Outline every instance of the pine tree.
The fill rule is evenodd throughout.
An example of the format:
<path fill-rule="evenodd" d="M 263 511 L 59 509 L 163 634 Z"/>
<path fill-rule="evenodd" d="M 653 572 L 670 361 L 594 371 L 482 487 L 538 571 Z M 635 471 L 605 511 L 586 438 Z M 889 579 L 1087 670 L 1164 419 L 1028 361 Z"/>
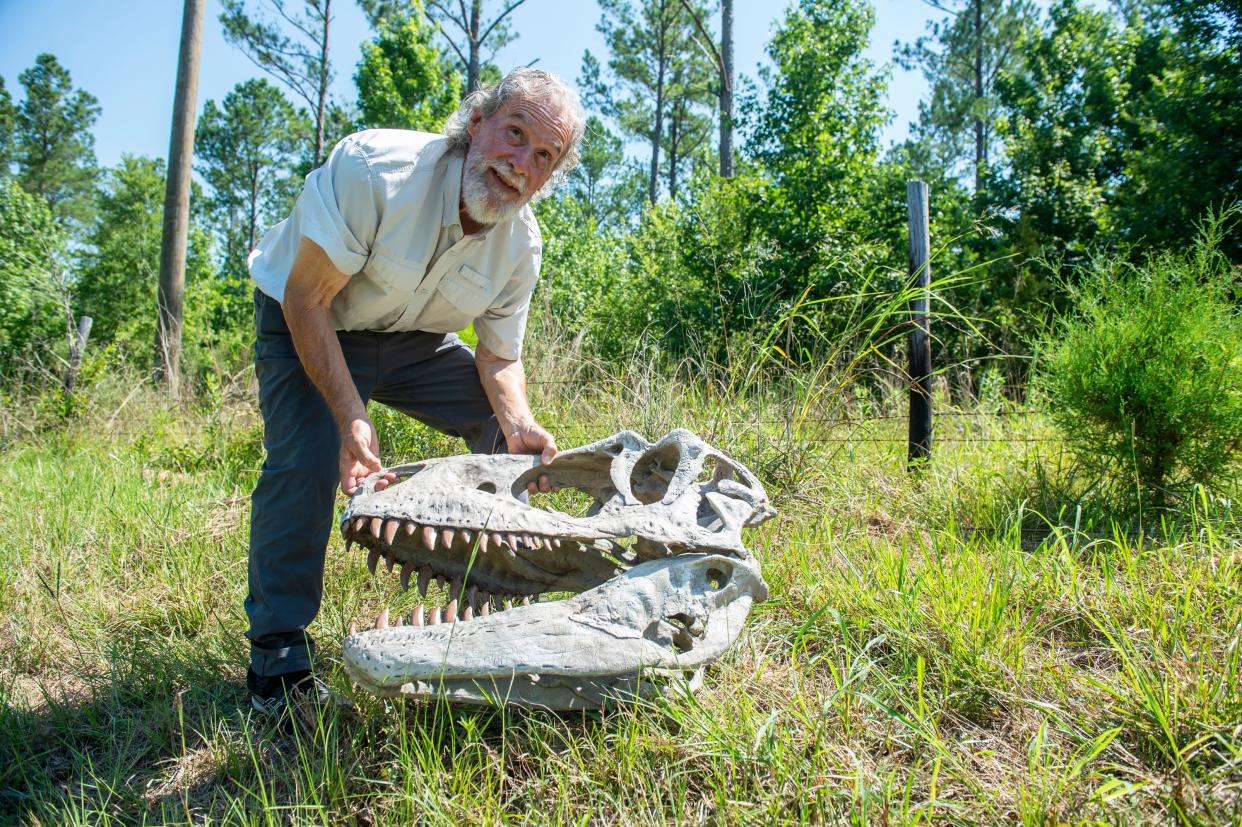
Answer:
<path fill-rule="evenodd" d="M 222 0 L 223 11 L 220 16 L 226 40 L 239 48 L 258 66 L 281 82 L 303 101 L 314 115 L 314 124 L 312 165 L 317 168 L 325 156 L 329 113 L 328 89 L 333 75 L 329 58 L 329 42 L 332 0 L 302 0 L 305 12 L 297 14 L 287 8 L 291 0 L 262 0 L 285 24 L 297 33 L 292 36 L 286 34 L 281 25 L 246 13 L 246 0 Z"/>
<path fill-rule="evenodd" d="M 311 131 L 310 124 L 294 108 L 277 87 L 262 79 L 253 79 L 239 84 L 225 96 L 220 105 L 210 100 L 205 104 L 196 139 L 197 170 L 212 190 L 208 207 L 224 249 L 224 268 L 231 274 L 244 275 L 246 257 L 256 244 L 266 224 L 283 216 L 290 205 L 299 180 L 294 173 L 298 159 L 297 151 Z"/>
<path fill-rule="evenodd" d="M 946 18 L 929 24 L 930 33 L 911 44 L 898 45 L 898 60 L 906 69 L 921 68 L 931 87 L 930 100 L 920 102 L 920 119 L 914 131 L 943 169 L 956 170 L 964 161 L 972 168 L 976 198 L 981 200 L 987 192 L 989 172 L 995 158 L 997 135 L 993 126 L 1000 110 L 995 86 L 1000 75 L 1019 73 L 1023 55 L 1019 45 L 1037 11 L 1031 0 L 925 0 L 929 5 L 946 13 Z"/>
<path fill-rule="evenodd" d="M 81 224 L 88 221 L 93 211 L 93 196 L 97 175 L 93 136 L 90 131 L 100 112 L 96 97 L 82 90 L 74 90 L 69 72 L 50 53 L 38 55 L 34 66 L 20 73 L 19 80 L 25 91 L 25 99 L 16 111 L 15 159 L 18 167 L 18 179 L 26 190 L 45 199 L 60 220 Z"/>

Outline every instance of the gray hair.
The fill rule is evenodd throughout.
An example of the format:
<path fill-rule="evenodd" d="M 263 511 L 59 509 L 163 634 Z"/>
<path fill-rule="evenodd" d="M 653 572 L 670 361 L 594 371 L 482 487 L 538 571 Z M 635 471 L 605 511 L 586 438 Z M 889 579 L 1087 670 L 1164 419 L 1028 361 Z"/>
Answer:
<path fill-rule="evenodd" d="M 468 125 L 471 117 L 477 109 L 485 120 L 511 100 L 520 99 L 528 100 L 550 99 L 563 106 L 571 122 L 571 140 L 548 181 L 531 200 L 536 200 L 549 194 L 553 188 L 563 182 L 579 161 L 579 147 L 585 131 L 586 116 L 576 91 L 555 74 L 542 70 L 525 67 L 512 69 L 500 82 L 479 89 L 469 94 L 462 100 L 458 110 L 449 117 L 444 128 L 451 149 L 466 151 L 470 144 Z"/>

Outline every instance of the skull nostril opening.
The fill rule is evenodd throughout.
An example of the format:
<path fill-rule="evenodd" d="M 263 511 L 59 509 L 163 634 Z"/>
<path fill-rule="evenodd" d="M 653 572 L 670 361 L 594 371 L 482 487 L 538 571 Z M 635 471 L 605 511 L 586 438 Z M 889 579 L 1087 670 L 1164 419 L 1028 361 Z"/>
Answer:
<path fill-rule="evenodd" d="M 706 580 L 710 588 L 715 589 L 723 588 L 730 578 L 726 573 L 716 568 L 709 568 L 705 573 Z"/>
<path fill-rule="evenodd" d="M 702 636 L 704 629 L 703 624 L 696 617 L 683 613 L 677 613 L 666 617 L 665 621 L 674 627 L 674 631 L 670 639 L 673 648 L 680 653 L 690 652 L 694 645 L 694 639 Z"/>
<path fill-rule="evenodd" d="M 477 490 L 494 495 L 497 491 L 497 486 L 490 482 L 482 482 L 477 486 Z"/>

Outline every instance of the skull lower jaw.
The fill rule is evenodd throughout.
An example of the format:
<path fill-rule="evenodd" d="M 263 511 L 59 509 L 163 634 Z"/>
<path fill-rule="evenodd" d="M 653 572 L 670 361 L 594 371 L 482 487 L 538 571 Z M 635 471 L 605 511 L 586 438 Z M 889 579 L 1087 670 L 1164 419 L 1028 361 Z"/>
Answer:
<path fill-rule="evenodd" d="M 560 709 L 597 708 L 614 699 L 640 697 L 680 684 L 724 651 L 738 636 L 753 601 L 766 597 L 766 586 L 751 563 L 716 555 L 687 555 L 644 563 L 601 586 L 563 601 L 519 607 L 463 624 L 379 629 L 349 636 L 344 643 L 344 663 L 353 681 L 376 695 L 435 698 L 472 703 L 504 703 Z"/>

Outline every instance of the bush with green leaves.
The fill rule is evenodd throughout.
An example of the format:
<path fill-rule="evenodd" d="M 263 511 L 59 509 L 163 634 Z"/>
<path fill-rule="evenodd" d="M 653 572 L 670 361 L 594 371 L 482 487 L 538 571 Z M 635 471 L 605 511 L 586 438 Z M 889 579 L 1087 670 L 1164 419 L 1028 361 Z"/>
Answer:
<path fill-rule="evenodd" d="M 25 192 L 14 179 L 0 180 L 0 355 L 8 366 L 25 350 L 58 338 L 63 340 L 67 328 L 62 285 L 65 233 L 56 222 L 48 205 L 42 198 Z"/>
<path fill-rule="evenodd" d="M 1061 320 L 1045 343 L 1039 379 L 1051 405 L 1051 414 L 1085 470 L 1094 472 L 1099 492 L 1123 506 L 1161 508 L 1184 497 L 1198 484 L 1213 485 L 1230 470 L 1242 445 L 1242 322 L 1237 315 L 1232 267 L 1220 250 L 1220 240 L 1239 215 L 1236 210 L 1204 221 L 1200 235 L 1186 253 L 1159 253 L 1134 266 L 1121 257 L 1100 259 L 1085 267 L 1081 283 L 1073 291 L 1075 310 Z"/>

